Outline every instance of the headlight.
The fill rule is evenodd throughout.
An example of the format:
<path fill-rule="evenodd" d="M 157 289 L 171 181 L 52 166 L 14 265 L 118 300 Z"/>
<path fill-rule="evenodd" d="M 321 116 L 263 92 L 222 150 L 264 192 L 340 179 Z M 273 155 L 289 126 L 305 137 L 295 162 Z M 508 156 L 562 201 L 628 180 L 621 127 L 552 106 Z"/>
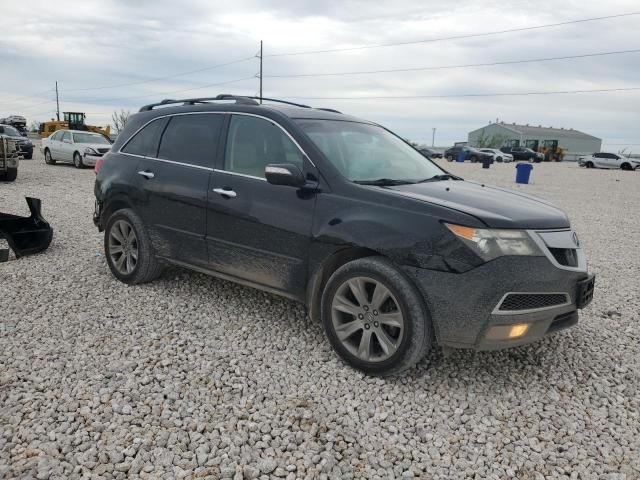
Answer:
<path fill-rule="evenodd" d="M 543 256 L 543 254 L 525 230 L 495 229 L 482 229 L 451 224 L 445 224 L 447 228 L 484 260 L 488 261 L 501 256 L 515 255 L 520 256 Z"/>
<path fill-rule="evenodd" d="M 86 147 L 84 152 L 85 154 L 94 155 L 98 155 L 98 152 L 94 149 L 90 147 Z"/>

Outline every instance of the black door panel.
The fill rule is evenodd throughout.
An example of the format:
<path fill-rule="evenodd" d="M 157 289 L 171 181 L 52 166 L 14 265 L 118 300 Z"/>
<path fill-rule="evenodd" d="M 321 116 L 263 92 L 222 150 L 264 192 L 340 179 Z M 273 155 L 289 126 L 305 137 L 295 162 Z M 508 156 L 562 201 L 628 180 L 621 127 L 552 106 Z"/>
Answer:
<path fill-rule="evenodd" d="M 204 240 L 206 223 L 207 188 L 209 180 L 210 170 L 160 161 L 156 159 L 140 159 L 137 172 L 139 189 L 143 195 L 139 208 L 144 221 L 148 228 L 156 253 L 161 256 L 206 265 L 207 254 Z M 146 178 L 138 172 L 151 172 L 154 178 Z"/>
<path fill-rule="evenodd" d="M 308 253 L 315 197 L 300 195 L 296 188 L 272 185 L 263 180 L 216 171 L 212 174 L 207 219 L 207 239 L 210 268 L 280 290 L 298 294 L 304 291 L 306 279 L 306 261 Z M 213 192 L 213 188 L 223 188 L 237 193 L 233 198 Z"/>

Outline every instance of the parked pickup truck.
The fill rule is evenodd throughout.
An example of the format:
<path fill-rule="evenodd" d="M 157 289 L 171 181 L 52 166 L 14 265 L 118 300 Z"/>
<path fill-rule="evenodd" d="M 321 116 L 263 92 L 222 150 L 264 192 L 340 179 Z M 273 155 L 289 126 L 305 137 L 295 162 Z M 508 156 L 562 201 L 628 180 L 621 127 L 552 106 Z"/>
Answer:
<path fill-rule="evenodd" d="M 19 158 L 19 154 L 17 150 L 17 144 L 16 140 L 0 135 L 0 181 L 15 181 L 17 177 Z"/>
<path fill-rule="evenodd" d="M 533 150 L 529 148 L 521 147 L 503 147 L 500 149 L 503 153 L 507 153 L 512 155 L 515 161 L 529 161 L 538 163 L 544 161 L 544 155 Z"/>

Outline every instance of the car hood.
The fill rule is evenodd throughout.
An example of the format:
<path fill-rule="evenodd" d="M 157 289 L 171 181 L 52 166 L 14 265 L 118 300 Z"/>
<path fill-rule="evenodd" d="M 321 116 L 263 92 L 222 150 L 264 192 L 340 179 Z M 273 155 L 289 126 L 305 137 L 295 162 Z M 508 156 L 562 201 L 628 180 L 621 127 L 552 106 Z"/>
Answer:
<path fill-rule="evenodd" d="M 20 136 L 9 135 L 5 134 L 0 134 L 0 137 L 3 137 L 18 141 L 23 142 L 28 141 L 26 140 L 30 141 L 30 139 L 26 137 L 20 135 Z"/>
<path fill-rule="evenodd" d="M 446 180 L 414 184 L 395 186 L 385 188 L 401 195 L 422 201 L 439 205 L 472 215 L 485 223 L 488 227 L 499 228 L 546 229 L 568 228 L 570 224 L 567 216 L 561 209 L 542 199 L 526 194 L 506 189 L 478 184 L 473 182 L 457 180 Z"/>
<path fill-rule="evenodd" d="M 103 149 L 105 148 L 110 150 L 111 149 L 111 145 L 99 144 L 92 144 L 86 143 L 88 144 L 80 144 L 84 147 L 83 148 Z"/>

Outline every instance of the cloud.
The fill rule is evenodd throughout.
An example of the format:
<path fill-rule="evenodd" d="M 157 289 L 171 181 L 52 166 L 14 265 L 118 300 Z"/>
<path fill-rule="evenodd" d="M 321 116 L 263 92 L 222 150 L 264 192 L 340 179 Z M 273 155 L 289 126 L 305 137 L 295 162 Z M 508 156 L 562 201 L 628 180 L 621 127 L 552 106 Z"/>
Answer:
<path fill-rule="evenodd" d="M 255 55 L 261 38 L 265 43 L 265 55 L 399 42 L 510 29 L 634 11 L 635 1 L 615 0 L 602 5 L 570 0 L 558 4 L 550 0 L 511 2 L 506 9 L 504 2 L 436 1 L 398 0 L 390 3 L 355 0 L 301 1 L 275 0 L 267 1 L 239 0 L 223 5 L 204 1 L 111 1 L 95 2 L 11 2 L 3 7 L 4 18 L 21 18 L 21 22 L 6 22 L 4 37 L 0 41 L 0 62 L 3 72 L 3 89 L 0 95 L 0 116 L 15 113 L 40 120 L 50 117 L 55 108 L 52 89 L 58 79 L 63 110 L 86 110 L 90 122 L 106 124 L 113 109 L 133 109 L 168 96 L 210 96 L 219 93 L 255 94 L 258 90 L 257 78 L 204 88 L 200 87 L 254 76 L 258 70 L 258 59 L 196 73 L 135 85 L 89 90 L 81 89 L 147 81 Z M 436 141 L 443 146 L 466 138 L 466 133 L 498 117 L 506 121 L 576 128 L 603 138 L 606 142 L 640 144 L 638 125 L 640 100 L 637 92 L 628 92 L 537 97 L 501 97 L 404 100 L 344 100 L 308 101 L 383 123 L 405 137 L 430 143 L 432 126 L 437 128 Z M 264 79 L 265 95 L 283 98 L 480 93 L 609 88 L 640 85 L 640 53 L 560 61 L 445 70 L 350 76 Z M 370 70 L 492 62 L 640 48 L 636 35 L 640 15 L 515 33 L 420 44 L 298 56 L 264 57 L 265 75 Z"/>

